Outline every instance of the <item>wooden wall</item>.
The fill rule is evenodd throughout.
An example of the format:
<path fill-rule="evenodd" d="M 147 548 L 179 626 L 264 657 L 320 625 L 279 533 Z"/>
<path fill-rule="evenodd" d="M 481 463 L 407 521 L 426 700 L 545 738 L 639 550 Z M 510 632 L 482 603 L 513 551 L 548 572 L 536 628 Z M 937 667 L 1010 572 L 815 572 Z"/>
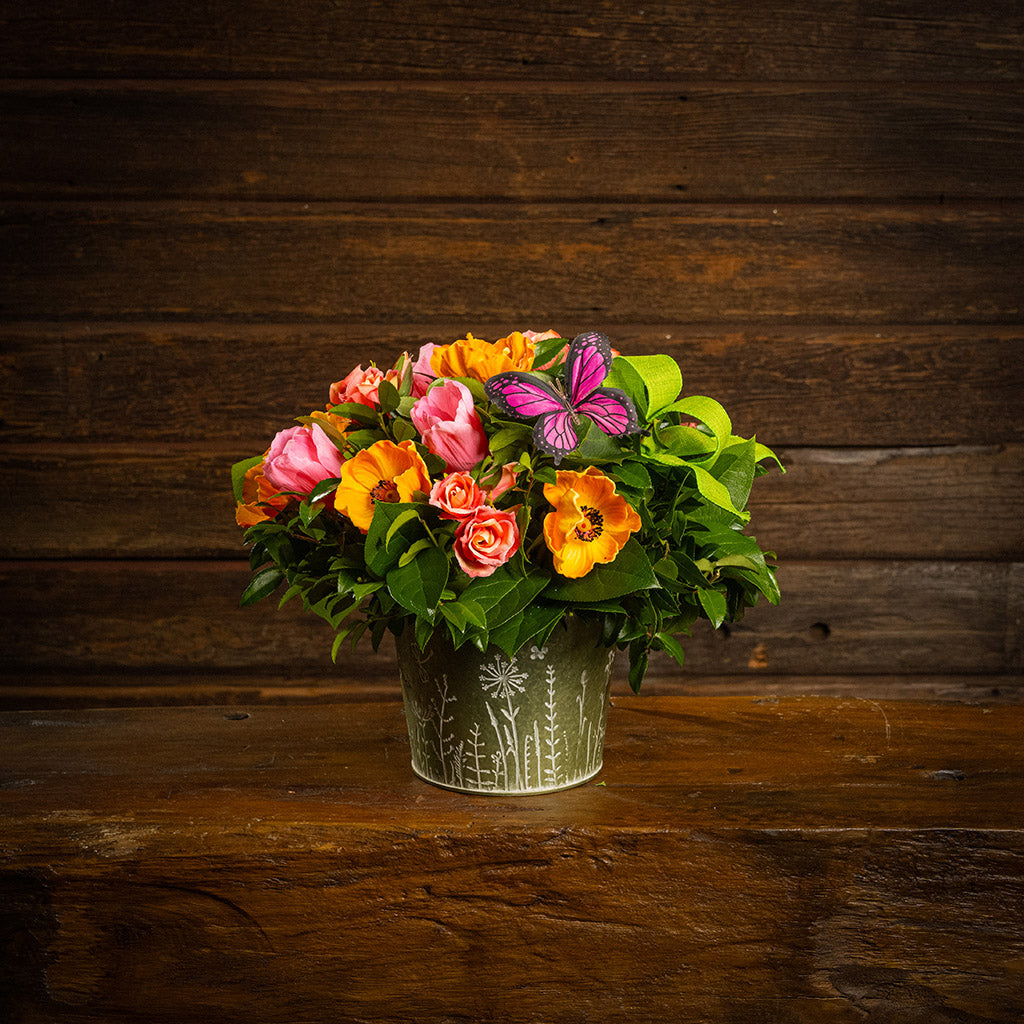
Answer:
<path fill-rule="evenodd" d="M 845 0 L 817 5 L 733 0 L 551 3 L 224 0 L 216 4 L 58 0 L 0 7 L 0 432 L 5 528 L 0 538 L 4 633 L 0 701 L 5 707 L 257 700 L 304 701 L 396 694 L 391 654 L 361 649 L 332 667 L 326 625 L 290 610 L 237 608 L 247 569 L 229 490 L 229 463 L 259 449 L 355 364 L 472 332 L 489 340 L 514 328 L 603 329 L 624 352 L 670 351 L 681 362 L 688 392 L 719 397 L 741 431 L 779 448 L 790 470 L 755 487 L 754 533 L 781 558 L 782 607 L 758 609 L 726 633 L 695 632 L 686 673 L 655 665 L 648 692 L 786 692 L 1020 700 L 1024 579 L 1024 90 L 1024 8 L 997 0 Z"/>

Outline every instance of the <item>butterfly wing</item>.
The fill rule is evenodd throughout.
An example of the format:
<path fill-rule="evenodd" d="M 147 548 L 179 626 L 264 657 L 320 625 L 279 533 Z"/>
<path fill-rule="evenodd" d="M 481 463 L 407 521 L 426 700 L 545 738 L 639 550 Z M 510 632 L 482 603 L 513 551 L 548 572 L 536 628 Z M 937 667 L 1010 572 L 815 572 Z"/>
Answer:
<path fill-rule="evenodd" d="M 572 412 L 563 410 L 542 416 L 534 427 L 533 442 L 536 448 L 553 456 L 557 465 L 563 456 L 574 450 L 579 442 L 578 435 L 572 423 Z"/>
<path fill-rule="evenodd" d="M 530 374 L 520 371 L 508 371 L 490 377 L 485 384 L 485 392 L 489 400 L 507 415 L 520 419 L 528 419 L 547 414 L 554 414 L 567 411 L 565 403 L 553 386 Z"/>
<path fill-rule="evenodd" d="M 576 407 L 602 385 L 611 367 L 612 357 L 610 342 L 607 336 L 598 332 L 588 332 L 576 336 L 570 346 L 566 358 L 565 369 L 566 391 L 572 406 Z"/>
<path fill-rule="evenodd" d="M 612 436 L 620 436 L 635 433 L 639 430 L 638 418 L 632 402 L 624 392 L 617 388 L 600 388 L 575 407 L 576 411 L 587 416 L 605 433 Z"/>

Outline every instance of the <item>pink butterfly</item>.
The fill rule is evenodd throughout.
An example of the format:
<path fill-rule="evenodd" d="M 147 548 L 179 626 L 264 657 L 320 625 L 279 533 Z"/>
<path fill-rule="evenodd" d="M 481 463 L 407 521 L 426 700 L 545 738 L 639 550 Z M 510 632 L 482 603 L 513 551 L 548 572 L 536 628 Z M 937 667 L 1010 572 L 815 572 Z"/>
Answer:
<path fill-rule="evenodd" d="M 636 432 L 639 428 L 636 411 L 631 401 L 621 389 L 600 387 L 611 368 L 612 357 L 609 339 L 601 333 L 591 332 L 578 335 L 570 344 L 565 363 L 564 382 L 556 380 L 549 383 L 545 378 L 521 371 L 504 372 L 490 377 L 485 384 L 485 391 L 490 401 L 507 415 L 524 420 L 539 417 L 533 431 L 533 442 L 538 449 L 554 456 L 556 464 L 579 445 L 579 436 L 573 423 L 575 415 L 583 414 L 607 435 L 622 436 Z"/>

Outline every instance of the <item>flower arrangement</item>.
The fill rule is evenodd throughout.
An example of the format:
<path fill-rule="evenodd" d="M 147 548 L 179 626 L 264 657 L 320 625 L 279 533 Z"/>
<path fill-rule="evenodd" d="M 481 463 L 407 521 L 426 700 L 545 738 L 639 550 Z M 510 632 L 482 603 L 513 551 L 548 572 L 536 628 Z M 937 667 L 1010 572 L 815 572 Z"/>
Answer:
<path fill-rule="evenodd" d="M 436 630 L 447 630 L 456 649 L 469 642 L 482 651 L 494 644 L 512 658 L 525 643 L 542 644 L 568 613 L 600 620 L 605 644 L 629 651 L 629 683 L 638 691 L 652 650 L 664 650 L 682 662 L 681 636 L 701 617 L 716 627 L 738 618 L 761 597 L 780 600 L 771 556 L 744 532 L 751 483 L 779 459 L 758 441 L 734 436 L 729 416 L 718 402 L 705 396 L 680 397 L 683 379 L 677 363 L 667 355 L 621 356 L 602 333 L 589 332 L 568 341 L 554 332 L 524 331 L 490 343 L 469 335 L 448 345 L 423 345 L 415 358 L 404 352 L 389 369 L 359 366 L 330 387 L 327 404 L 275 435 L 267 451 L 232 467 L 237 519 L 251 548 L 252 578 L 241 599 L 246 606 L 285 586 L 281 603 L 300 596 L 306 609 L 324 618 L 336 632 L 332 654 L 368 630 L 375 650 L 385 635 L 410 628 L 422 649 Z"/>

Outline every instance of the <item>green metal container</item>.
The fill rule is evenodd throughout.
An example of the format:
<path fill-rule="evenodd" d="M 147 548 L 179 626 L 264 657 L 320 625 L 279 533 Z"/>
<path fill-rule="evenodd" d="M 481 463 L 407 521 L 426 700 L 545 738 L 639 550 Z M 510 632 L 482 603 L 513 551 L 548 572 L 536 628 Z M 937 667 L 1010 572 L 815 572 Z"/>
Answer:
<path fill-rule="evenodd" d="M 446 630 L 440 627 L 422 652 L 408 627 L 396 641 L 413 769 L 420 778 L 441 787 L 473 794 L 520 795 L 548 793 L 579 785 L 594 777 L 601 769 L 614 649 L 601 645 L 601 624 L 569 614 L 541 648 L 527 643 L 512 659 L 495 646 L 481 652 L 468 643 L 456 651 Z"/>

